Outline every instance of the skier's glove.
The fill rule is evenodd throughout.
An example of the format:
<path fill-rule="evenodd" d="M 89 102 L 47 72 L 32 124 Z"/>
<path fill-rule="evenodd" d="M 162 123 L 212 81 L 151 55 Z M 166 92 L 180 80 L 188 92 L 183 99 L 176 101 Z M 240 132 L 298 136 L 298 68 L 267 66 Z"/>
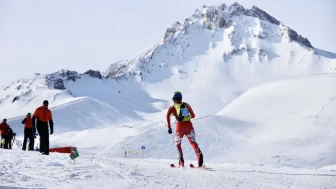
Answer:
<path fill-rule="evenodd" d="M 170 134 L 172 134 L 172 129 L 170 127 L 168 130 L 169 135 Z"/>

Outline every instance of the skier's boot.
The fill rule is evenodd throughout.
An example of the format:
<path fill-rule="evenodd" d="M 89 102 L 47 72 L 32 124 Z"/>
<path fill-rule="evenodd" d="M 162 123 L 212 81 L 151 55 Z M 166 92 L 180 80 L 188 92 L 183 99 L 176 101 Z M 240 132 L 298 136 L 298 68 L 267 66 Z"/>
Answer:
<path fill-rule="evenodd" d="M 177 167 L 184 167 L 184 161 L 183 157 L 180 157 L 179 160 L 179 166 Z"/>
<path fill-rule="evenodd" d="M 198 152 L 197 154 L 198 162 L 198 166 L 201 167 L 203 166 L 203 156 L 202 152 Z"/>

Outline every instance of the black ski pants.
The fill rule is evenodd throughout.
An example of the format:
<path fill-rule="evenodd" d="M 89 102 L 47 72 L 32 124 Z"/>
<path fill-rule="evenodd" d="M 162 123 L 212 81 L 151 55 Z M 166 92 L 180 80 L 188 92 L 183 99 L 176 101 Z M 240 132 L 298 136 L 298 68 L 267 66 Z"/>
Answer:
<path fill-rule="evenodd" d="M 24 128 L 24 138 L 23 145 L 22 149 L 25 150 L 26 150 L 27 140 L 28 139 L 29 139 L 29 143 L 28 150 L 34 150 L 34 136 L 33 129 L 31 128 Z"/>
<path fill-rule="evenodd" d="M 12 137 L 11 139 L 8 135 L 1 135 L 1 148 L 7 149 L 11 149 L 11 145 L 12 147 L 11 142 Z M 4 139 L 4 145 L 2 142 Z"/>
<path fill-rule="evenodd" d="M 47 122 L 38 122 L 37 125 L 37 130 L 40 137 L 40 152 L 45 154 L 49 154 L 49 127 Z"/>

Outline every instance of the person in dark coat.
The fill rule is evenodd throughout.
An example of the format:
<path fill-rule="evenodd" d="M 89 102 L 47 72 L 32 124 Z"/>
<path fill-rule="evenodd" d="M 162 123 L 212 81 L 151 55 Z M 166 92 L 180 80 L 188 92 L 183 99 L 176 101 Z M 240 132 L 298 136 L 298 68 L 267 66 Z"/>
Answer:
<path fill-rule="evenodd" d="M 12 149 L 12 141 L 14 134 L 13 130 L 9 127 L 8 127 L 6 139 L 5 144 L 5 149 Z"/>

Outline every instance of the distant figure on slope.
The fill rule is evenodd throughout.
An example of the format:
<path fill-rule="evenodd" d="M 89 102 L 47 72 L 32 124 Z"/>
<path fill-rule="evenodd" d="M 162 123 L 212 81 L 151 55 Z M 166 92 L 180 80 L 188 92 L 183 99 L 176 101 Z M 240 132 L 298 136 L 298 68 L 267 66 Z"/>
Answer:
<path fill-rule="evenodd" d="M 1 144 L 0 148 L 3 148 L 8 149 L 8 136 L 7 138 L 9 126 L 7 123 L 7 119 L 3 119 L 3 121 L 0 125 L 1 139 Z"/>
<path fill-rule="evenodd" d="M 29 145 L 28 150 L 30 151 L 34 150 L 34 135 L 36 131 L 37 130 L 33 131 L 33 124 L 31 116 L 31 113 L 28 113 L 24 119 L 23 118 L 22 124 L 24 124 L 24 139 L 22 149 L 22 150 L 26 151 L 27 139 L 29 139 Z"/>
<path fill-rule="evenodd" d="M 48 108 L 48 104 L 49 104 L 47 100 L 44 100 L 43 102 L 43 106 L 41 106 L 35 110 L 32 121 L 33 131 L 35 133 L 37 127 L 37 130 L 40 136 L 40 152 L 44 155 L 49 155 L 49 133 L 48 124 L 49 122 L 50 130 L 50 135 L 54 134 L 53 133 L 53 125 L 54 125 L 51 112 Z M 36 128 L 35 126 L 36 124 Z"/>
<path fill-rule="evenodd" d="M 181 146 L 182 139 L 184 135 L 186 135 L 196 154 L 198 159 L 198 165 L 200 168 L 203 164 L 203 155 L 197 143 L 196 142 L 196 138 L 195 132 L 193 126 L 191 122 L 191 118 L 195 118 L 195 115 L 191 107 L 188 103 L 182 102 L 182 96 L 181 92 L 177 91 L 175 91 L 172 98 L 174 105 L 170 106 L 167 113 L 166 117 L 168 125 L 168 133 L 171 134 L 172 132 L 170 121 L 170 117 L 171 115 L 175 116 L 176 120 L 177 120 L 175 136 L 174 140 L 175 144 L 176 145 L 178 150 L 179 166 L 180 166 L 184 167 L 184 163 L 183 154 Z"/>

